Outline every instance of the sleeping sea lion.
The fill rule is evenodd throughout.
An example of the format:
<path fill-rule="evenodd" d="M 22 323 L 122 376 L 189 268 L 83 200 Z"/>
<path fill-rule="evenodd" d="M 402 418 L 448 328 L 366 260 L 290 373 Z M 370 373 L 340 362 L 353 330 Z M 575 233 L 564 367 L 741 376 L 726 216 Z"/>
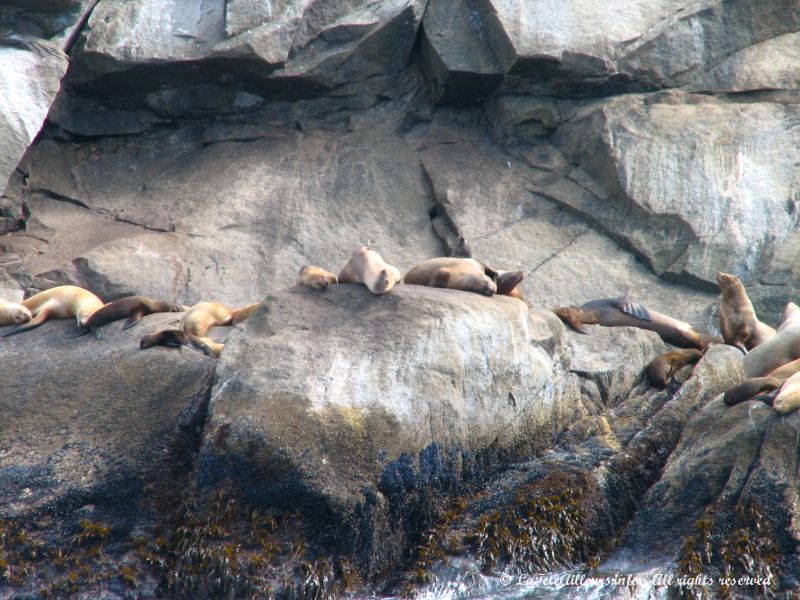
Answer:
<path fill-rule="evenodd" d="M 0 299 L 0 326 L 11 325 L 18 325 L 27 322 L 32 318 L 32 314 L 29 309 L 21 304 Z"/>
<path fill-rule="evenodd" d="M 234 308 L 231 323 L 233 325 L 237 325 L 243 322 L 248 319 L 259 306 L 260 306 L 261 302 L 256 302 L 237 309 Z"/>
<path fill-rule="evenodd" d="M 208 337 L 200 338 L 177 329 L 161 330 L 156 333 L 143 336 L 140 341 L 140 349 L 145 349 L 156 346 L 176 347 L 185 346 L 199 350 L 208 356 L 218 358 L 225 344 L 215 342 Z"/>
<path fill-rule="evenodd" d="M 800 358 L 800 307 L 790 301 L 785 307 L 783 320 L 775 335 L 755 347 L 744 357 L 743 366 L 746 377 L 751 378 L 765 376 L 780 367 Z"/>
<path fill-rule="evenodd" d="M 785 381 L 776 395 L 772 404 L 774 410 L 781 414 L 786 414 L 792 412 L 800 407 L 800 373 L 796 373 L 790 377 Z"/>
<path fill-rule="evenodd" d="M 211 328 L 219 326 L 231 325 L 233 321 L 235 310 L 219 302 L 201 302 L 192 306 L 183 316 L 181 322 L 181 329 L 185 332 L 199 338 L 204 337 Z"/>
<path fill-rule="evenodd" d="M 703 351 L 693 348 L 676 350 L 662 354 L 653 359 L 648 366 L 647 371 L 648 379 L 653 387 L 664 388 L 672 377 L 682 368 L 686 365 L 698 362 L 703 355 Z"/>
<path fill-rule="evenodd" d="M 180 312 L 183 307 L 164 301 L 156 300 L 143 296 L 130 296 L 110 302 L 93 313 L 84 326 L 68 336 L 72 338 L 82 336 L 91 330 L 96 332 L 97 339 L 102 339 L 103 335 L 101 327 L 111 322 L 125 318 L 126 320 L 120 329 L 124 330 L 136 325 L 144 315 L 162 312 Z"/>
<path fill-rule="evenodd" d="M 745 380 L 739 384 L 727 390 L 724 395 L 724 401 L 726 405 L 731 406 L 750 400 L 763 400 L 763 393 L 779 389 L 786 380 L 772 377 L 759 377 Z"/>
<path fill-rule="evenodd" d="M 726 344 L 732 345 L 742 350 L 745 354 L 765 341 L 775 336 L 775 329 L 758 320 L 755 311 L 742 283 L 736 276 L 718 271 L 716 278 L 721 292 L 720 305 L 720 330 Z"/>
<path fill-rule="evenodd" d="M 387 293 L 401 278 L 400 272 L 397 268 L 386 263 L 379 253 L 369 249 L 366 245 L 356 250 L 338 275 L 338 283 L 349 283 L 364 284 L 374 295 L 381 295 Z"/>
<path fill-rule="evenodd" d="M 327 288 L 329 284 L 334 284 L 338 283 L 337 277 L 331 273 L 319 267 L 312 265 L 307 265 L 302 268 L 296 281 L 296 285 L 305 285 L 314 289 L 323 290 Z"/>
<path fill-rule="evenodd" d="M 64 319 L 76 317 L 78 327 L 83 327 L 94 312 L 103 307 L 104 303 L 93 293 L 77 286 L 67 285 L 48 289 L 22 301 L 22 305 L 31 312 L 32 318 L 27 322 L 1 334 L 0 336 L 4 337 L 35 328 L 49 319 Z"/>
<path fill-rule="evenodd" d="M 518 287 L 524 278 L 524 271 L 506 271 L 498 270 L 495 280 L 497 295 L 504 295 L 516 298 L 520 300 L 525 301 L 524 297 Z"/>
<path fill-rule="evenodd" d="M 686 348 L 703 349 L 709 344 L 718 340 L 717 336 L 706 336 L 697 332 L 687 323 L 648 309 L 640 303 L 627 298 L 592 300 L 580 306 L 561 307 L 553 310 L 564 323 L 581 333 L 589 333 L 583 324 L 598 324 L 602 326 L 631 326 L 656 332 L 667 343 Z"/>
<path fill-rule="evenodd" d="M 490 276 L 486 274 L 486 266 L 476 260 L 469 258 L 440 257 L 426 260 L 413 267 L 405 276 L 404 280 L 406 284 L 453 289 L 477 293 L 490 296 L 497 292 L 497 285 Z"/>

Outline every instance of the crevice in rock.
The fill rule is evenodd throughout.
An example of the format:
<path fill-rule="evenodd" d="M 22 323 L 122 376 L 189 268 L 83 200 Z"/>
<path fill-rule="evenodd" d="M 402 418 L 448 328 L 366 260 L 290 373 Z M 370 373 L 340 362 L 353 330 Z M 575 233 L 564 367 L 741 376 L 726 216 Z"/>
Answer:
<path fill-rule="evenodd" d="M 50 199 L 71 204 L 90 211 L 94 212 L 92 208 L 79 199 L 64 195 L 45 188 L 34 188 L 29 190 L 29 194 L 38 194 Z"/>
<path fill-rule="evenodd" d="M 573 245 L 577 240 L 585 235 L 590 231 L 590 227 L 586 226 L 582 231 L 572 237 L 564 246 L 557 250 L 526 273 L 526 277 L 529 277 L 540 268 L 561 254 Z"/>
<path fill-rule="evenodd" d="M 82 32 L 97 5 L 99 4 L 100 0 L 93 0 L 81 16 L 75 25 L 73 31 L 64 43 L 63 50 L 65 54 L 69 55 L 78 38 Z"/>

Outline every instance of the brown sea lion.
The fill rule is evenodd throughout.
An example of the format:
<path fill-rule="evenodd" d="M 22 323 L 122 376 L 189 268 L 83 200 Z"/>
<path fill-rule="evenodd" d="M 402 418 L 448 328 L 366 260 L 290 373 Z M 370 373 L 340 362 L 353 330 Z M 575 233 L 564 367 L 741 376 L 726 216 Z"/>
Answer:
<path fill-rule="evenodd" d="M 561 307 L 552 310 L 563 322 L 581 333 L 589 333 L 584 324 L 598 324 L 602 326 L 631 326 L 656 332 L 666 342 L 680 347 L 702 349 L 718 339 L 714 336 L 704 336 L 693 329 L 691 325 L 658 312 L 649 310 L 642 304 L 627 298 L 607 299 L 590 301 L 580 306 Z"/>
<path fill-rule="evenodd" d="M 400 271 L 395 267 L 385 262 L 382 256 L 365 245 L 356 250 L 338 275 L 338 282 L 342 284 L 348 283 L 363 284 L 375 295 L 381 295 L 386 293 L 397 283 L 401 280 Z"/>
<path fill-rule="evenodd" d="M 323 290 L 327 288 L 329 284 L 337 284 L 338 280 L 335 275 L 319 267 L 312 265 L 306 265 L 300 271 L 295 285 L 305 285 L 314 289 Z"/>
<path fill-rule="evenodd" d="M 185 346 L 196 349 L 211 357 L 219 358 L 221 352 L 224 347 L 224 344 L 216 342 L 206 337 L 201 338 L 187 333 L 178 329 L 170 329 L 160 331 L 156 333 L 143 336 L 140 341 L 140 349 L 145 349 L 157 346 L 176 347 Z"/>
<path fill-rule="evenodd" d="M 724 395 L 724 400 L 725 404 L 731 406 L 750 400 L 760 400 L 763 393 L 779 389 L 784 383 L 784 379 L 769 377 L 759 377 L 745 380 L 739 384 L 727 390 Z"/>
<path fill-rule="evenodd" d="M 682 368 L 686 365 L 696 363 L 703 355 L 703 351 L 693 348 L 672 351 L 662 354 L 653 359 L 648 366 L 647 371 L 648 379 L 653 387 L 664 388 L 672 377 Z"/>
<path fill-rule="evenodd" d="M 83 327 L 94 312 L 103 307 L 104 303 L 93 293 L 77 286 L 67 285 L 48 289 L 22 301 L 21 304 L 31 312 L 32 317 L 28 322 L 3 332 L 0 336 L 4 337 L 35 328 L 49 319 L 65 319 L 75 317 L 78 327 Z"/>
<path fill-rule="evenodd" d="M 524 278 L 524 271 L 506 271 L 498 270 L 495 280 L 497 295 L 504 295 L 516 298 L 523 301 L 525 300 L 522 293 L 518 287 Z"/>
<path fill-rule="evenodd" d="M 103 335 L 101 327 L 111 322 L 126 318 L 121 328 L 123 330 L 135 326 L 141 319 L 145 315 L 162 312 L 180 312 L 183 307 L 164 301 L 156 300 L 143 296 L 129 296 L 111 302 L 94 312 L 83 327 L 67 337 L 78 337 L 92 331 L 96 332 L 97 339 L 102 339 Z"/>
<path fill-rule="evenodd" d="M 476 260 L 468 258 L 440 257 L 426 260 L 413 267 L 405 276 L 404 280 L 406 284 L 453 289 L 477 293 L 490 296 L 497 292 L 497 285 L 491 277 L 487 275 L 485 265 Z"/>
<path fill-rule="evenodd" d="M 774 328 L 758 320 L 755 311 L 742 283 L 736 276 L 718 271 L 716 278 L 721 292 L 720 307 L 720 330 L 726 344 L 732 345 L 742 350 L 745 354 L 765 341 L 775 336 L 776 332 Z"/>
<path fill-rule="evenodd" d="M 19 303 L 11 302 L 0 299 L 0 326 L 11 325 L 18 325 L 29 321 L 32 317 L 31 311 L 26 307 Z"/>
<path fill-rule="evenodd" d="M 744 357 L 743 366 L 746 377 L 750 378 L 761 377 L 769 374 L 780 367 L 800 358 L 800 307 L 789 301 L 785 307 L 783 321 L 775 335 L 755 347 Z"/>

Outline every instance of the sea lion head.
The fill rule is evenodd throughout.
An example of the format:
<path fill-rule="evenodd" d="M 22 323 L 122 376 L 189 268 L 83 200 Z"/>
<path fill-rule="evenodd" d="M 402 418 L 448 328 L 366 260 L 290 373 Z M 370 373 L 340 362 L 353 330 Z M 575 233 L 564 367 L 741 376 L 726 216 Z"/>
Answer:
<path fill-rule="evenodd" d="M 387 268 L 382 269 L 376 278 L 372 286 L 370 286 L 370 291 L 374 294 L 380 295 L 388 292 L 401 278 L 399 270 L 394 267 L 387 265 Z"/>
<path fill-rule="evenodd" d="M 28 322 L 32 318 L 32 314 L 30 310 L 26 307 L 22 305 L 19 305 L 10 310 L 10 316 L 12 320 L 15 324 L 20 324 Z"/>
<path fill-rule="evenodd" d="M 185 343 L 187 336 L 183 331 L 174 329 L 163 330 L 156 333 L 143 336 L 140 340 L 140 349 L 144 349 L 157 346 L 179 347 Z"/>
<path fill-rule="evenodd" d="M 498 288 L 494 281 L 493 281 L 487 277 L 485 284 L 481 290 L 480 293 L 487 296 L 491 296 L 496 293 Z"/>
<path fill-rule="evenodd" d="M 739 278 L 733 275 L 722 272 L 717 272 L 716 278 L 718 285 L 721 291 L 725 292 L 727 290 L 736 290 L 742 287 L 742 284 Z"/>

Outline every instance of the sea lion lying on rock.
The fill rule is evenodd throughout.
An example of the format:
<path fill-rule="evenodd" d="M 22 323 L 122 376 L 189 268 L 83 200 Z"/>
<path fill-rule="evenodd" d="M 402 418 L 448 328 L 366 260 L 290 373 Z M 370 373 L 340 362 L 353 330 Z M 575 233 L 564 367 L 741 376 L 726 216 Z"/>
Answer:
<path fill-rule="evenodd" d="M 338 280 L 335 275 L 317 266 L 311 265 L 306 265 L 300 271 L 295 285 L 304 285 L 319 290 L 324 290 L 331 284 L 337 284 Z"/>
<path fill-rule="evenodd" d="M 552 310 L 566 324 L 578 332 L 586 334 L 590 332 L 582 325 L 595 324 L 603 326 L 631 326 L 656 332 L 667 343 L 686 348 L 704 349 L 709 344 L 722 340 L 718 337 L 698 333 L 687 323 L 648 309 L 640 303 L 626 298 L 596 300 L 588 302 L 579 307 L 573 306 L 556 308 Z"/>
<path fill-rule="evenodd" d="M 647 371 L 648 379 L 652 386 L 660 388 L 664 388 L 672 377 L 682 368 L 686 365 L 698 362 L 703 355 L 703 351 L 692 348 L 676 350 L 662 354 L 653 359 L 648 366 Z"/>
<path fill-rule="evenodd" d="M 439 257 L 426 260 L 416 265 L 405 275 L 404 282 L 408 284 L 451 289 L 477 293 L 490 296 L 497 292 L 497 285 L 491 277 L 486 274 L 484 265 L 475 259 L 467 258 Z"/>
<path fill-rule="evenodd" d="M 129 296 L 111 302 L 94 312 L 83 327 L 67 337 L 79 337 L 91 331 L 96 332 L 97 339 L 102 339 L 103 335 L 101 327 L 111 322 L 125 318 L 126 320 L 122 326 L 122 330 L 135 326 L 141 319 L 145 315 L 162 312 L 180 312 L 183 307 L 164 301 L 156 300 L 143 296 Z"/>
<path fill-rule="evenodd" d="M 800 307 L 790 301 L 785 307 L 783 320 L 775 335 L 757 346 L 744 357 L 743 365 L 745 374 L 747 378 L 761 377 L 769 374 L 778 368 L 800 358 Z"/>
<path fill-rule="evenodd" d="M 381 295 L 386 293 L 397 283 L 402 279 L 400 272 L 397 268 L 385 262 L 382 256 L 365 245 L 356 250 L 337 276 L 340 284 L 352 283 L 365 285 L 374 295 Z"/>
<path fill-rule="evenodd" d="M 105 304 L 93 293 L 77 286 L 68 285 L 59 286 L 45 290 L 21 302 L 22 306 L 29 310 L 32 316 L 28 321 L 0 334 L 3 337 L 36 328 L 49 319 L 64 319 L 76 317 L 78 327 L 84 327 L 89 318 Z"/>
<path fill-rule="evenodd" d="M 21 304 L 0 299 L 0 326 L 11 325 L 18 325 L 29 321 L 32 317 L 32 313 L 28 308 Z"/>

